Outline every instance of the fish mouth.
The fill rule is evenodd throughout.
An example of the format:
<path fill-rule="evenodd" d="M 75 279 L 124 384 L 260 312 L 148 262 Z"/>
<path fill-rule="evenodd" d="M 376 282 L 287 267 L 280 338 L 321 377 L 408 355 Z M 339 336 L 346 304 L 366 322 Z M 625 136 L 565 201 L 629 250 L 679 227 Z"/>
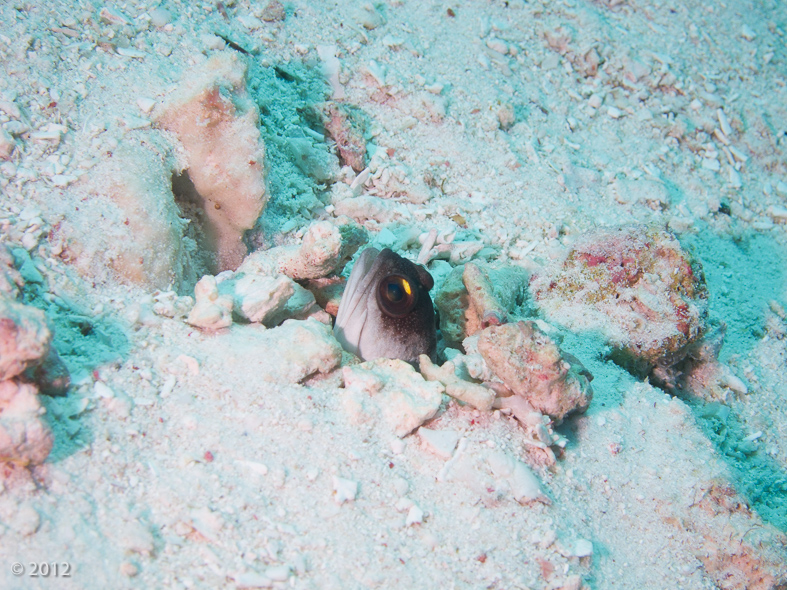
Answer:
<path fill-rule="evenodd" d="M 374 277 L 373 271 L 375 267 L 381 252 L 375 248 L 366 248 L 356 262 L 352 270 L 341 299 L 336 319 L 336 325 L 338 325 L 358 311 L 358 307 L 361 302 L 357 295 L 366 291 Z"/>
<path fill-rule="evenodd" d="M 379 250 L 370 247 L 363 251 L 353 267 L 340 302 L 333 330 L 334 336 L 346 351 L 359 356 L 359 345 L 368 313 L 365 295 L 374 276 L 374 270 L 380 254 Z"/>

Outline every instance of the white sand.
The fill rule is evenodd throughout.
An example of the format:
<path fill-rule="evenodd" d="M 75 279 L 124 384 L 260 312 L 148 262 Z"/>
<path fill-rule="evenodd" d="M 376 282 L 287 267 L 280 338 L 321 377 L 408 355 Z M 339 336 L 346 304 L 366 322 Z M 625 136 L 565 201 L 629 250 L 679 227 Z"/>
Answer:
<path fill-rule="evenodd" d="M 0 241 L 33 252 L 61 326 L 91 317 L 95 330 L 73 330 L 71 366 L 75 386 L 66 398 L 43 399 L 57 442 L 48 463 L 0 483 L 0 586 L 4 588 L 208 588 L 252 586 L 307 588 L 646 588 L 650 589 L 777 588 L 787 580 L 787 392 L 784 260 L 787 187 L 787 9 L 775 0 L 711 3 L 567 0 L 563 2 L 481 1 L 459 4 L 389 0 L 370 13 L 362 3 L 290 2 L 284 22 L 266 24 L 248 1 L 224 2 L 226 19 L 213 3 L 163 2 L 172 24 L 159 28 L 148 24 L 158 3 L 133 0 L 114 6 L 102 23 L 100 2 L 55 1 L 0 4 L 0 122 L 17 146 L 9 161 L 0 164 Z M 563 345 L 593 372 L 595 397 L 588 412 L 559 427 L 570 443 L 554 468 L 534 470 L 550 503 L 518 504 L 501 478 L 473 467 L 495 450 L 525 458 L 521 427 L 510 418 L 449 405 L 428 427 L 458 433 L 464 440 L 449 466 L 413 434 L 401 440 L 380 426 L 352 424 L 340 403 L 341 370 L 298 384 L 265 382 L 260 376 L 287 369 L 252 325 L 212 335 L 151 312 L 153 288 L 130 287 L 109 268 L 108 257 L 136 239 L 113 204 L 89 192 L 124 146 L 142 145 L 158 159 L 140 174 L 152 191 L 169 191 L 173 139 L 148 126 L 150 99 L 159 103 L 176 90 L 185 70 L 225 47 L 217 32 L 246 48 L 261 65 L 300 63 L 319 68 L 318 46 L 336 45 L 344 100 L 366 112 L 379 153 L 390 152 L 366 192 L 386 197 L 383 167 L 432 197 L 423 204 L 402 203 L 400 223 L 420 231 L 456 229 L 457 213 L 468 223 L 464 238 L 480 237 L 504 259 L 533 270 L 559 256 L 575 236 L 589 228 L 638 221 L 667 225 L 704 261 L 713 318 L 727 323 L 729 333 L 720 357 L 747 386 L 747 394 L 726 393 L 730 416 L 639 382 L 604 357 L 604 344 L 588 334 L 567 334 Z M 298 229 L 330 213 L 301 188 L 293 204 L 275 209 L 276 193 L 262 222 L 266 243 L 297 243 Z M 31 577 L 31 563 L 59 563 L 59 580 Z M 281 233 L 284 212 L 297 221 Z M 596 75 L 587 75 L 596 54 L 601 62 Z M 17 578 L 10 568 L 17 561 L 27 570 Z"/>

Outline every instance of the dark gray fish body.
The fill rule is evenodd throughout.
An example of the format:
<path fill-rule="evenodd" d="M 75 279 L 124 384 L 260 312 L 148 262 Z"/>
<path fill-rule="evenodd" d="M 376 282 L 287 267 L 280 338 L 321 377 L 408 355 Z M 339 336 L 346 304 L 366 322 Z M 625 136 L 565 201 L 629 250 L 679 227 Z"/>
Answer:
<path fill-rule="evenodd" d="M 365 361 L 380 358 L 395 358 L 417 364 L 419 354 L 427 354 L 434 360 L 436 345 L 435 315 L 429 291 L 433 285 L 433 279 L 425 269 L 403 258 L 389 249 L 379 251 L 374 248 L 366 248 L 359 257 L 351 273 L 339 306 L 333 333 L 344 349 Z"/>

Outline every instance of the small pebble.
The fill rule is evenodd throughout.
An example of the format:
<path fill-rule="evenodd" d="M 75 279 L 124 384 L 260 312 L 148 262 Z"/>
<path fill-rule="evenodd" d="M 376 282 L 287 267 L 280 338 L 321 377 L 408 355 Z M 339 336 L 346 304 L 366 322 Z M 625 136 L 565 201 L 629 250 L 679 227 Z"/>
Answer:
<path fill-rule="evenodd" d="M 395 491 L 398 496 L 402 497 L 408 492 L 409 488 L 409 484 L 407 480 L 401 477 L 395 477 L 392 483 Z"/>
<path fill-rule="evenodd" d="M 126 25 L 130 24 L 129 19 L 122 13 L 114 9 L 111 9 L 107 7 L 103 7 L 99 13 L 100 18 L 104 23 L 112 25 Z"/>
<path fill-rule="evenodd" d="M 739 378 L 735 375 L 729 374 L 724 377 L 722 384 L 726 386 L 734 392 L 745 396 L 748 392 L 748 388 L 744 382 Z"/>
<path fill-rule="evenodd" d="M 116 53 L 121 56 L 139 59 L 144 59 L 147 55 L 145 52 L 135 49 L 131 48 L 117 47 L 116 49 Z"/>
<path fill-rule="evenodd" d="M 100 381 L 96 381 L 93 388 L 95 396 L 101 398 L 106 399 L 110 399 L 115 397 L 114 391 L 104 383 Z"/>
<path fill-rule="evenodd" d="M 161 28 L 171 22 L 172 18 L 171 13 L 167 10 L 161 7 L 157 7 L 149 12 L 149 15 L 151 19 L 151 23 L 156 27 Z"/>
<path fill-rule="evenodd" d="M 450 459 L 461 435 L 457 432 L 448 430 L 433 430 L 422 427 L 417 430 L 418 435 L 421 440 L 424 447 L 437 456 L 443 459 Z"/>
<path fill-rule="evenodd" d="M 191 523 L 194 529 L 204 536 L 205 538 L 215 542 L 219 533 L 224 526 L 224 522 L 222 518 L 219 514 L 215 513 L 206 507 L 202 507 L 191 512 Z"/>
<path fill-rule="evenodd" d="M 120 566 L 120 572 L 125 576 L 130 578 L 135 576 L 139 573 L 139 569 L 135 564 L 129 561 L 123 561 Z"/>
<path fill-rule="evenodd" d="M 273 581 L 284 582 L 288 580 L 291 571 L 289 566 L 283 565 L 279 565 L 277 566 L 272 566 L 268 567 L 265 571 L 265 576 Z"/>
<path fill-rule="evenodd" d="M 271 579 L 261 574 L 254 572 L 243 572 L 233 576 L 235 582 L 239 588 L 270 588 L 274 582 Z"/>
<path fill-rule="evenodd" d="M 756 34 L 752 28 L 745 24 L 741 28 L 741 36 L 748 41 L 752 41 L 756 38 Z"/>
<path fill-rule="evenodd" d="M 717 109 L 717 116 L 722 133 L 727 137 L 731 137 L 733 131 L 726 115 L 722 109 Z"/>
<path fill-rule="evenodd" d="M 0 99 L 0 111 L 2 111 L 12 118 L 17 119 L 21 118 L 21 112 L 18 106 L 13 102 L 8 100 L 4 100 Z"/>
<path fill-rule="evenodd" d="M 173 376 L 169 376 L 165 381 L 160 391 L 159 395 L 163 398 L 168 397 L 172 392 L 178 380 Z"/>
<path fill-rule="evenodd" d="M 719 161 L 716 159 L 707 158 L 703 158 L 702 163 L 702 168 L 715 172 L 719 171 L 721 167 Z"/>
<path fill-rule="evenodd" d="M 575 557 L 587 557 L 593 554 L 593 546 L 591 542 L 587 540 L 583 539 L 578 539 L 575 545 L 574 552 Z"/>
<path fill-rule="evenodd" d="M 411 526 L 415 524 L 421 524 L 423 521 L 424 513 L 422 509 L 415 504 L 410 507 L 406 519 L 406 526 Z"/>
<path fill-rule="evenodd" d="M 486 44 L 488 48 L 500 54 L 504 55 L 508 53 L 509 51 L 508 45 L 503 41 L 495 38 L 491 38 L 487 40 Z"/>
<path fill-rule="evenodd" d="M 77 180 L 77 176 L 58 174 L 54 174 L 51 178 L 53 185 L 60 188 L 63 188 L 68 186 Z"/>
<path fill-rule="evenodd" d="M 8 159 L 11 155 L 16 147 L 16 143 L 12 136 L 4 130 L 5 129 L 0 128 L 0 159 Z"/>
<path fill-rule="evenodd" d="M 154 99 L 146 97 L 139 97 L 136 102 L 138 107 L 146 114 L 150 113 L 156 103 Z"/>
<path fill-rule="evenodd" d="M 277 0 L 273 0 L 269 2 L 260 15 L 263 21 L 268 22 L 278 22 L 283 21 L 286 17 L 286 12 L 282 3 Z"/>
<path fill-rule="evenodd" d="M 358 482 L 335 476 L 333 478 L 333 484 L 335 500 L 337 503 L 342 504 L 348 501 L 355 501 L 358 491 Z"/>
<path fill-rule="evenodd" d="M 384 24 L 385 20 L 382 14 L 378 11 L 376 7 L 371 4 L 365 4 L 358 15 L 358 21 L 362 26 L 368 30 L 372 30 Z"/>
<path fill-rule="evenodd" d="M 24 536 L 29 536 L 38 531 L 40 524 L 40 517 L 37 511 L 28 503 L 21 504 L 10 521 L 11 528 Z"/>
<path fill-rule="evenodd" d="M 12 178 L 16 175 L 17 169 L 16 165 L 12 162 L 8 161 L 0 164 L 0 172 L 7 178 Z"/>

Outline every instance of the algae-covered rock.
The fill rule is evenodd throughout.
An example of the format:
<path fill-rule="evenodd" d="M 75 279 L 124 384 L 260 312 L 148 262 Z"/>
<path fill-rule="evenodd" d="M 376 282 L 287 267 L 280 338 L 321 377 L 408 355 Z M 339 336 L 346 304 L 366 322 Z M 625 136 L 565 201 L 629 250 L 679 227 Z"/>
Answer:
<path fill-rule="evenodd" d="M 493 373 L 515 394 L 525 399 L 533 408 L 559 422 L 568 414 L 575 411 L 584 412 L 588 407 L 592 398 L 592 390 L 589 383 L 592 378 L 578 360 L 562 352 L 555 342 L 533 322 L 518 322 L 497 326 L 490 326 L 481 332 L 478 339 L 478 350 Z"/>
<path fill-rule="evenodd" d="M 20 374 L 28 368 L 46 358 L 50 348 L 51 336 L 44 313 L 39 309 L 17 302 L 0 292 L 0 381 L 12 378 Z"/>
<path fill-rule="evenodd" d="M 42 411 L 35 387 L 29 384 L 18 383 L 12 380 L 0 381 L 0 461 L 9 461 L 25 465 L 37 465 L 43 463 L 52 448 L 53 442 L 52 434 L 39 416 Z"/>
<path fill-rule="evenodd" d="M 682 247 L 673 235 L 661 229 L 636 225 L 615 229 L 603 229 L 583 236 L 572 246 L 563 264 L 535 274 L 529 283 L 536 303 L 548 319 L 571 329 L 601 332 L 613 347 L 616 361 L 638 374 L 647 374 L 654 366 L 673 365 L 684 357 L 689 346 L 700 339 L 706 330 L 708 297 L 701 267 Z"/>

